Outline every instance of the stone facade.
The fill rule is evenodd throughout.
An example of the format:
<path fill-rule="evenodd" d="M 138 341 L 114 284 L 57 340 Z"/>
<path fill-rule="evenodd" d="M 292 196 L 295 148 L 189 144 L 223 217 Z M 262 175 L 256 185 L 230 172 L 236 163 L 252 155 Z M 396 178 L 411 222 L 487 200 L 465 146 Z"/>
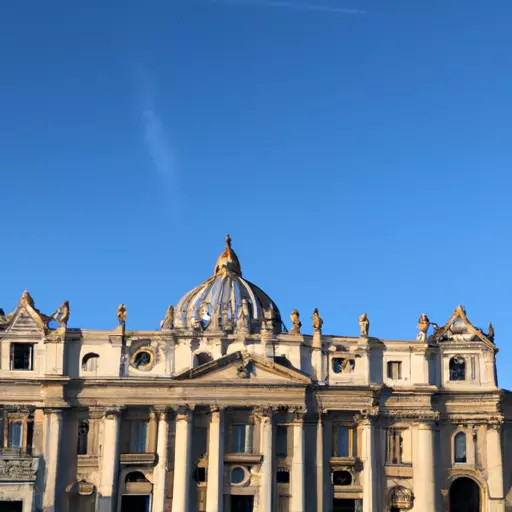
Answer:
<path fill-rule="evenodd" d="M 219 257 L 212 277 L 185 295 L 175 308 L 169 308 L 159 331 L 129 331 L 124 307 L 118 311 L 119 326 L 111 331 L 66 328 L 70 309 L 66 302 L 52 317 L 40 313 L 26 291 L 14 312 L 6 317 L 0 309 L 0 391 L 1 397 L 0 510 L 61 512 L 190 512 L 301 511 L 418 512 L 499 512 L 512 511 L 512 393 L 500 390 L 496 381 L 494 331 L 485 332 L 473 326 L 460 306 L 442 328 L 421 315 L 417 340 L 403 341 L 386 340 L 371 336 L 366 315 L 361 316 L 361 337 L 324 335 L 318 311 L 313 314 L 313 335 L 302 334 L 299 313 L 293 311 L 291 332 L 286 331 L 278 307 L 263 291 L 242 277 L 241 266 L 228 238 L 225 252 Z"/>

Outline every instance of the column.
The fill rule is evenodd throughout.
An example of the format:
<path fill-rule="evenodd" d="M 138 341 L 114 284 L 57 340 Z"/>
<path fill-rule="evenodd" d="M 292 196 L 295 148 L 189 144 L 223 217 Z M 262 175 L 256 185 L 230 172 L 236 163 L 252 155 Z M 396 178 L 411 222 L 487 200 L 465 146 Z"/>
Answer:
<path fill-rule="evenodd" d="M 176 419 L 175 450 L 174 475 L 173 494 L 172 512 L 189 512 L 189 489 L 191 466 L 191 438 L 192 416 L 192 411 L 186 407 L 178 408 Z"/>
<path fill-rule="evenodd" d="M 489 498 L 496 500 L 503 500 L 504 496 L 503 470 L 502 453 L 500 429 L 500 424 L 487 425 L 487 468 L 487 478 L 489 489 Z M 502 501 L 498 501 L 492 510 L 504 510 L 504 506 Z"/>
<path fill-rule="evenodd" d="M 263 461 L 261 467 L 261 472 L 259 492 L 259 512 L 272 512 L 273 476 L 273 466 L 272 462 L 273 456 L 273 434 L 272 411 L 269 407 L 269 409 L 259 410 L 260 428 L 261 452 L 263 456 Z"/>
<path fill-rule="evenodd" d="M 58 510 L 57 501 L 57 475 L 61 442 L 63 414 L 61 409 L 44 409 L 44 437 L 43 452 L 45 464 L 45 482 L 43 496 L 43 512 L 54 512 Z"/>
<path fill-rule="evenodd" d="M 168 438 L 169 430 L 167 418 L 167 410 L 157 411 L 158 421 L 157 446 L 156 448 L 157 458 L 157 463 L 154 469 L 153 476 L 153 497 L 152 512 L 164 512 L 167 495 L 167 476 L 168 454 Z"/>
<path fill-rule="evenodd" d="M 375 430 L 371 418 L 365 418 L 360 423 L 362 427 L 362 448 L 361 452 L 364 466 L 363 473 L 363 490 L 364 494 L 363 501 L 363 512 L 373 512 L 376 510 L 375 489 L 376 485 L 375 476 L 375 439 L 374 441 Z"/>
<path fill-rule="evenodd" d="M 429 422 L 422 422 L 413 426 L 413 470 L 414 508 L 415 512 L 431 512 L 436 509 L 435 488 L 435 469 L 434 438 L 433 425 Z"/>
<path fill-rule="evenodd" d="M 208 464 L 206 507 L 206 512 L 223 512 L 223 482 L 224 460 L 224 426 L 223 411 L 217 407 L 211 407 L 211 417 L 209 429 Z"/>
<path fill-rule="evenodd" d="M 322 415 L 320 411 L 318 415 L 316 443 L 316 474 L 317 504 L 317 512 L 323 512 L 324 510 L 324 461 L 324 441 Z"/>
<path fill-rule="evenodd" d="M 99 507 L 99 512 L 112 512 L 117 509 L 116 502 L 116 493 L 118 485 L 119 459 L 119 436 L 121 409 L 113 408 L 105 411 L 103 422 L 103 432 L 101 456 L 101 469 L 98 501 Z"/>
<path fill-rule="evenodd" d="M 158 418 L 158 414 L 155 410 L 150 410 L 149 416 L 148 429 L 147 443 L 146 450 L 149 453 L 155 453 L 157 448 L 157 438 Z"/>
<path fill-rule="evenodd" d="M 293 424 L 293 453 L 291 479 L 291 495 L 290 512 L 303 512 L 305 509 L 305 473 L 304 460 L 305 456 L 304 451 L 304 411 L 295 411 L 295 420 Z"/>

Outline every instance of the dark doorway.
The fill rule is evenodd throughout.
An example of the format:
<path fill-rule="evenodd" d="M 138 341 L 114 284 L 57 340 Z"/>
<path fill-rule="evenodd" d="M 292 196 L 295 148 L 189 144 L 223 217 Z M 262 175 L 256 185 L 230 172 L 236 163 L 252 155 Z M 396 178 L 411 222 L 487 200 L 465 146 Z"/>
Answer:
<path fill-rule="evenodd" d="M 334 499 L 333 506 L 333 512 L 355 512 L 355 500 L 347 499 Z"/>
<path fill-rule="evenodd" d="M 121 508 L 121 512 L 150 512 L 150 495 L 123 495 L 122 498 Z"/>
<path fill-rule="evenodd" d="M 480 489 L 478 485 L 474 480 L 464 477 L 455 479 L 450 488 L 450 512 L 480 512 Z"/>
<path fill-rule="evenodd" d="M 0 501 L 0 510 L 3 512 L 22 512 L 23 505 L 23 501 Z"/>
<path fill-rule="evenodd" d="M 231 512 L 253 512 L 253 506 L 254 498 L 253 496 L 235 495 L 231 495 Z"/>

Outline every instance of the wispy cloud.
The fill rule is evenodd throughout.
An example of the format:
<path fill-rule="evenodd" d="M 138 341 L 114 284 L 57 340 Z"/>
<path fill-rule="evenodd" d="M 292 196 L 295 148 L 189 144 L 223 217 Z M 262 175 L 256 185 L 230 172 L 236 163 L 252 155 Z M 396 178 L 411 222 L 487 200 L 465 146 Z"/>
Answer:
<path fill-rule="evenodd" d="M 144 66 L 135 66 L 134 73 L 135 95 L 137 112 L 140 117 L 143 139 L 151 165 L 158 179 L 158 188 L 159 194 L 164 196 L 164 203 L 166 208 L 170 208 L 172 217 L 176 219 L 179 209 L 178 179 L 179 175 L 174 151 L 169 139 L 169 135 L 165 129 L 164 118 L 157 108 L 155 90 L 149 71 Z"/>
<path fill-rule="evenodd" d="M 353 8 L 347 8 L 323 4 L 286 1 L 276 0 L 210 0 L 216 3 L 243 5 L 262 7 L 279 8 L 291 10 L 309 11 L 329 13 L 340 14 L 357 14 L 361 15 L 367 13 L 367 11 Z"/>
<path fill-rule="evenodd" d="M 155 95 L 154 90 L 149 73 L 145 68 L 139 66 L 135 75 L 137 104 L 141 117 L 144 136 L 146 147 L 154 168 L 162 177 L 170 177 L 176 170 L 175 165 L 175 160 L 162 119 L 157 110 L 155 102 Z"/>

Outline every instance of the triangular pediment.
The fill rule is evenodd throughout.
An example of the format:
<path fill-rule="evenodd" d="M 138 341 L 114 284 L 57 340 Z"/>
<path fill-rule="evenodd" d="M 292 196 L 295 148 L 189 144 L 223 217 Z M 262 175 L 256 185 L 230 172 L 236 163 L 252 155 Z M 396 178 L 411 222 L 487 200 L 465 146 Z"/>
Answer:
<path fill-rule="evenodd" d="M 493 348 L 495 348 L 493 341 L 494 335 L 492 324 L 489 325 L 489 334 L 484 334 L 482 330 L 473 325 L 468 318 L 464 307 L 459 305 L 455 310 L 448 322 L 442 327 L 436 328 L 432 337 L 434 341 L 441 342 L 451 341 L 454 342 L 462 342 L 481 341 Z"/>
<path fill-rule="evenodd" d="M 180 380 L 200 380 L 206 382 L 228 382 L 252 383 L 257 384 L 262 383 L 275 384 L 301 384 L 306 385 L 311 382 L 310 378 L 295 369 L 291 369 L 270 360 L 261 356 L 244 352 L 236 352 L 215 360 L 204 364 L 196 368 L 184 372 L 176 376 L 175 379 Z"/>
<path fill-rule="evenodd" d="M 47 321 L 50 319 L 36 309 L 32 298 L 28 292 L 24 292 L 15 310 L 5 318 L 4 331 L 13 334 L 40 334 L 48 329 Z"/>

